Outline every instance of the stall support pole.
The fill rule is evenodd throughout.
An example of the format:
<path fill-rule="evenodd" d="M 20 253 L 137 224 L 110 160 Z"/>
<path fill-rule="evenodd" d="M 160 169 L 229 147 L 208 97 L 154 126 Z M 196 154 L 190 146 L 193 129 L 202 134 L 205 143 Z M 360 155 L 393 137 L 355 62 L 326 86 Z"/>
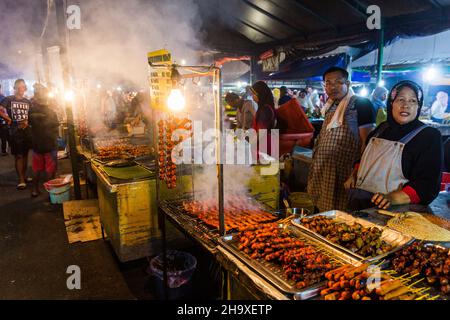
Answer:
<path fill-rule="evenodd" d="M 57 22 L 60 47 L 60 52 L 64 85 L 64 89 L 67 90 L 70 86 L 69 64 L 67 52 L 67 37 L 66 22 L 65 20 L 66 16 L 64 6 L 64 0 L 55 0 L 55 6 Z M 80 181 L 78 171 L 77 154 L 75 138 L 75 134 L 72 105 L 72 102 L 66 101 L 65 105 L 66 111 L 68 131 L 68 139 L 70 151 L 70 158 L 71 162 L 74 185 L 75 198 L 78 200 L 81 199 L 81 194 Z"/>
<path fill-rule="evenodd" d="M 250 61 L 250 85 L 256 82 L 257 78 L 257 57 L 253 56 L 251 56 Z"/>
<path fill-rule="evenodd" d="M 377 87 L 378 85 L 382 79 L 383 62 L 384 50 L 384 25 L 382 20 L 381 24 L 381 28 L 379 32 L 379 43 L 378 48 L 377 67 Z"/>
<path fill-rule="evenodd" d="M 221 77 L 221 73 L 220 69 L 216 69 L 216 71 L 218 82 L 218 94 L 217 101 L 215 105 L 216 131 L 216 152 L 217 168 L 218 190 L 218 198 L 219 220 L 219 232 L 222 237 L 226 234 L 224 216 L 224 179 L 223 175 L 222 148 L 223 117 L 222 112 L 222 94 Z M 222 268 L 221 277 L 222 275 L 222 298 L 227 299 L 229 295 L 228 292 L 228 271 Z"/>
<path fill-rule="evenodd" d="M 223 126 L 222 107 L 221 109 L 222 101 L 221 73 L 220 69 L 216 69 L 216 72 L 218 80 L 218 96 L 217 101 L 215 105 L 216 131 L 216 152 L 217 168 L 218 190 L 218 198 L 219 220 L 219 231 L 221 236 L 225 235 L 224 208 L 224 185 L 223 174 L 222 151 L 222 138 Z"/>
<path fill-rule="evenodd" d="M 167 300 L 169 299 L 169 294 L 167 268 L 167 241 L 166 226 L 165 215 L 163 211 L 158 207 L 159 225 L 161 230 L 162 236 L 162 247 L 163 269 L 163 283 L 164 299 Z"/>
<path fill-rule="evenodd" d="M 86 161 L 84 158 L 82 161 L 83 165 L 83 169 L 85 180 L 85 189 L 86 199 L 89 199 L 89 189 L 91 185 L 88 178 L 88 166 L 90 163 L 90 161 Z"/>

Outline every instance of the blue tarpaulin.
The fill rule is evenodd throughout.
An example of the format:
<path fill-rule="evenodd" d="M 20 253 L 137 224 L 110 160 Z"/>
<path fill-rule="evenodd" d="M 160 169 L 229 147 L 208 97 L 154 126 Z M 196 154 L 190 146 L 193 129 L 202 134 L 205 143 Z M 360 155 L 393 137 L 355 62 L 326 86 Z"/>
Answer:
<path fill-rule="evenodd" d="M 279 72 L 269 74 L 264 77 L 265 80 L 304 80 L 313 82 L 316 81 L 322 81 L 322 75 L 329 67 L 336 66 L 346 68 L 346 53 L 342 54 L 320 58 L 302 59 L 281 67 Z M 370 82 L 370 75 L 368 72 L 360 71 L 354 71 L 352 74 L 352 81 L 357 82 Z"/>

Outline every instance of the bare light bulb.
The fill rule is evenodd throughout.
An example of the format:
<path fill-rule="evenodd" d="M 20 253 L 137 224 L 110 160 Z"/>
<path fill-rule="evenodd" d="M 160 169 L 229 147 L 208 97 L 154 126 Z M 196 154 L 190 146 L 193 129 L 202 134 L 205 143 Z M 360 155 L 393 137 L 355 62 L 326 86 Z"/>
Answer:
<path fill-rule="evenodd" d="M 74 100 L 74 92 L 70 90 L 69 90 L 67 91 L 66 91 L 64 96 L 66 101 L 69 101 L 70 102 Z"/>
<path fill-rule="evenodd" d="M 168 97 L 167 102 L 168 108 L 172 110 L 173 111 L 181 111 L 185 106 L 185 99 L 180 89 L 172 89 Z"/>

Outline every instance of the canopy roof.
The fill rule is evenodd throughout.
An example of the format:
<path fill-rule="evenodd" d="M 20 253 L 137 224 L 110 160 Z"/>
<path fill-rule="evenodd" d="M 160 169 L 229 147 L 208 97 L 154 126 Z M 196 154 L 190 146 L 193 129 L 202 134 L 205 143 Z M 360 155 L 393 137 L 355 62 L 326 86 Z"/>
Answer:
<path fill-rule="evenodd" d="M 378 34 L 377 30 L 369 30 L 366 25 L 368 15 L 365 11 L 369 5 L 378 5 L 384 18 L 385 36 L 387 42 L 398 36 L 422 36 L 436 33 L 450 28 L 450 0 L 393 0 L 325 0 L 321 1 L 313 0 L 196 0 L 200 9 L 208 44 L 219 51 L 259 54 L 266 50 L 281 46 L 288 46 L 296 56 L 302 56 L 315 55 L 331 51 L 340 45 L 359 45 L 363 43 L 371 43 L 375 46 Z M 218 13 L 212 16 L 212 10 Z"/>
<path fill-rule="evenodd" d="M 385 47 L 383 63 L 385 66 L 414 65 L 431 63 L 446 64 L 450 64 L 450 30 L 434 35 L 430 36 L 401 39 Z M 375 50 L 352 62 L 352 68 L 358 68 L 369 67 L 375 65 L 377 61 L 378 50 Z"/>

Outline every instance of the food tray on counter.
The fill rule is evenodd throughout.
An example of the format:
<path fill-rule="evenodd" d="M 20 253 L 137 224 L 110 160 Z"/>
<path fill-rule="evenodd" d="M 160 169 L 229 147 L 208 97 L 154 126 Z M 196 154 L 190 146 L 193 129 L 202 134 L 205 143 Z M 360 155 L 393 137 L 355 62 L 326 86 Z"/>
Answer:
<path fill-rule="evenodd" d="M 283 293 L 297 300 L 306 300 L 318 296 L 321 289 L 326 286 L 326 281 L 321 282 L 301 289 L 295 288 L 295 281 L 286 278 L 281 267 L 277 264 L 260 259 L 253 259 L 238 248 L 239 244 L 238 233 L 220 237 L 218 241 L 222 246 L 232 253 L 245 264 Z M 297 239 L 302 241 L 316 249 L 329 257 L 338 265 L 351 264 L 355 266 L 360 265 L 360 261 L 354 257 L 347 254 L 333 247 L 321 242 L 317 239 L 303 232 L 298 228 L 293 226 L 280 224 L 279 227 Z"/>
<path fill-rule="evenodd" d="M 308 216 L 305 218 L 313 218 L 317 216 L 324 216 L 332 219 L 337 222 L 346 223 L 347 225 L 351 225 L 355 223 L 359 223 L 364 227 L 369 228 L 374 227 L 382 230 L 381 240 L 385 241 L 389 245 L 393 246 L 393 249 L 389 251 L 379 255 L 371 257 L 366 257 L 356 253 L 338 244 L 331 241 L 325 237 L 305 227 L 301 222 L 301 218 L 295 218 L 291 221 L 293 225 L 310 234 L 331 246 L 343 251 L 359 260 L 363 260 L 370 262 L 381 260 L 404 248 L 406 246 L 414 242 L 414 238 L 408 235 L 403 234 L 387 227 L 378 225 L 370 221 L 355 217 L 345 212 L 337 210 L 333 210 Z"/>
<path fill-rule="evenodd" d="M 450 292 L 444 294 L 440 289 L 440 285 L 432 285 L 427 282 L 427 276 L 421 271 L 417 276 L 413 278 L 412 282 L 420 279 L 424 279 L 421 282 L 413 287 L 418 288 L 427 288 L 429 289 L 427 293 L 432 296 L 438 295 L 440 300 L 450 300 Z M 424 241 L 424 242 L 418 240 L 410 247 L 414 247 L 416 245 L 421 245 L 425 248 L 428 247 L 437 248 L 444 251 L 447 251 L 447 255 L 450 256 L 450 251 L 449 253 L 450 248 L 448 246 L 444 246 L 435 242 L 430 242 Z M 396 276 L 401 276 L 406 273 L 396 270 L 394 266 L 394 260 L 390 260 L 386 267 L 387 268 L 393 270 Z M 437 281 L 439 281 L 442 276 L 443 275 L 438 276 L 434 275 L 439 278 Z M 402 254 L 400 252 L 395 256 L 397 257 Z M 414 258 L 415 260 L 419 257 L 415 256 Z M 447 276 L 447 282 L 448 280 L 448 274 Z M 409 249 L 408 247 L 404 249 Z"/>

